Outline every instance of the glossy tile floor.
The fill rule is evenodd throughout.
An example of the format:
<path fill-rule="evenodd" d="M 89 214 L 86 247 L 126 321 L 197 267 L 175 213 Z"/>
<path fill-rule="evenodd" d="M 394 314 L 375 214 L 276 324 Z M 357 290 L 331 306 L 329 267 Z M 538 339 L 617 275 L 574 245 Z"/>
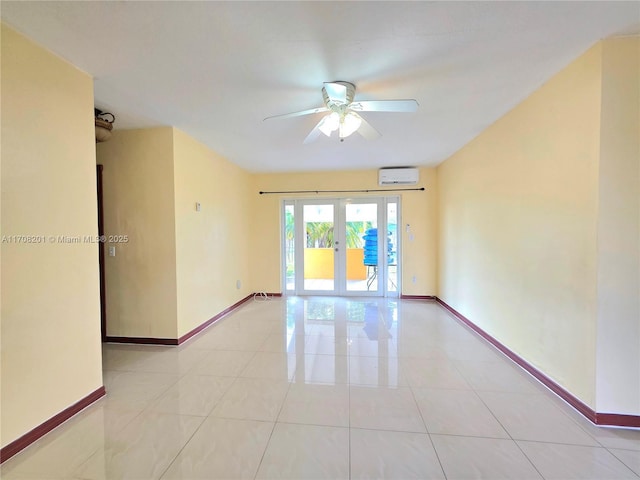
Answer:
<path fill-rule="evenodd" d="M 345 478 L 440 479 L 640 479 L 640 430 L 596 428 L 482 341 L 434 303 L 406 300 L 291 297 L 248 303 L 179 348 L 104 345 L 104 380 L 108 395 L 3 465 L 1 478 L 142 479 L 265 479 Z"/>

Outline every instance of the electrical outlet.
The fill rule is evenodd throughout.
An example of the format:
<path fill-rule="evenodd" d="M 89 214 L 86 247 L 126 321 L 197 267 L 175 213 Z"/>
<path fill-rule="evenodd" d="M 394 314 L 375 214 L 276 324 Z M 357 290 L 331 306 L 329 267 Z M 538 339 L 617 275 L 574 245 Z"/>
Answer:
<path fill-rule="evenodd" d="M 241 280 L 237 280 L 236 283 L 236 288 L 239 289 L 241 288 L 242 284 Z"/>
<path fill-rule="evenodd" d="M 415 284 L 417 279 L 415 275 L 412 277 L 412 283 Z"/>

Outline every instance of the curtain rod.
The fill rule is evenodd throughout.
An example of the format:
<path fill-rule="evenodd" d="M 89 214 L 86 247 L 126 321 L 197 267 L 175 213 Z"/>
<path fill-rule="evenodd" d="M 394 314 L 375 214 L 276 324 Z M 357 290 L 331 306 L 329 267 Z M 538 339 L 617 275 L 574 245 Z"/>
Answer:
<path fill-rule="evenodd" d="M 390 189 L 376 189 L 354 190 L 309 190 L 287 191 L 260 191 L 259 193 L 260 195 L 267 194 L 289 194 L 312 193 L 318 194 L 321 193 L 358 193 L 381 192 L 390 192 L 413 191 L 423 191 L 425 190 L 424 186 L 419 188 Z"/>

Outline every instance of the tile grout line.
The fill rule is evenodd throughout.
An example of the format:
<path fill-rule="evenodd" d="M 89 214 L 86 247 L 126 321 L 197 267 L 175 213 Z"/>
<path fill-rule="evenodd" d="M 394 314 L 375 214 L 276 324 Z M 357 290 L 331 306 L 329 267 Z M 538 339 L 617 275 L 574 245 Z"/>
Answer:
<path fill-rule="evenodd" d="M 535 464 L 524 451 L 509 431 L 496 415 L 494 411 L 487 404 L 479 393 L 477 389 L 473 387 L 467 378 L 464 374 L 459 368 L 455 361 L 453 365 L 456 370 L 467 382 L 471 388 L 473 393 L 477 397 L 487 410 L 500 426 L 509 437 L 511 441 L 524 456 L 530 464 L 538 474 L 543 480 L 545 478 Z M 487 436 L 482 438 L 488 438 Z"/>
<path fill-rule="evenodd" d="M 177 459 L 191 441 L 207 420 L 210 416 L 211 413 L 233 385 L 234 385 L 238 377 L 236 376 L 226 390 L 215 403 L 207 415 L 203 417 L 202 421 L 194 431 L 192 435 L 188 439 L 169 463 L 159 477 L 160 480 L 167 472 L 176 461 Z M 196 371 L 200 363 L 196 362 L 196 365 L 192 366 L 187 373 L 192 373 Z M 178 381 L 173 385 L 177 385 L 177 384 L 184 375 L 178 379 Z M 211 351 L 216 351 L 215 349 L 211 349 Z M 202 355 L 207 357 L 207 354 Z M 189 345 L 186 347 L 189 348 Z"/>
<path fill-rule="evenodd" d="M 432 438 L 431 434 L 428 428 L 421 410 L 415 396 L 414 387 L 409 386 L 411 393 L 413 399 L 421 419 L 425 428 L 426 434 L 428 437 L 439 464 L 445 480 L 448 478 L 441 460 Z"/>
<path fill-rule="evenodd" d="M 283 408 L 290 391 L 293 380 L 295 378 L 297 367 L 297 361 L 296 366 L 294 370 L 292 378 L 287 378 L 288 384 L 287 391 L 284 397 L 274 421 L 269 437 L 265 445 L 264 451 L 263 451 L 257 466 L 256 471 L 253 477 L 255 480 L 259 472 L 273 435 Z"/>
<path fill-rule="evenodd" d="M 192 435 L 191 435 L 180 449 L 162 472 L 158 478 L 161 480 L 174 463 L 196 434 L 202 427 L 206 421 L 208 417 L 207 415 L 206 417 L 202 417 L 202 421 L 194 431 Z"/>
<path fill-rule="evenodd" d="M 241 372 L 246 368 L 257 353 L 256 350 L 241 371 L 235 376 L 226 390 L 215 403 L 209 411 L 200 424 L 174 457 L 159 477 L 161 480 L 187 446 L 211 415 L 213 411 L 237 381 Z M 200 365 L 196 361 L 196 365 L 192 366 L 187 373 L 191 373 L 196 372 L 198 366 Z M 221 350 L 213 348 L 211 349 L 206 349 L 213 352 Z M 208 376 L 218 377 L 214 375 L 210 375 Z M 228 377 L 219 377 L 222 378 L 230 378 Z M 174 385 L 180 381 L 178 380 Z"/>
<path fill-rule="evenodd" d="M 573 418 L 565 410 L 567 403 L 563 402 L 557 406 L 553 400 L 548 398 L 549 392 L 553 395 L 556 395 L 520 367 L 514 369 L 516 373 L 526 377 L 529 380 L 533 379 L 534 387 L 544 387 L 540 392 L 536 391 L 535 394 L 547 400 L 575 425 L 584 433 L 598 443 L 599 445 L 605 447 L 598 440 L 585 429 Z M 471 384 L 464 373 L 459 369 L 458 362 L 454 361 L 453 366 L 469 385 L 471 389 L 512 440 L 516 440 L 498 418 L 479 393 L 480 392 L 498 393 L 519 395 L 528 393 L 524 392 L 509 391 L 494 389 L 477 389 Z M 500 364 L 505 364 L 509 359 L 504 356 L 500 358 Z M 570 445 L 581 445 L 579 444 L 567 444 Z M 554 443 L 552 442 L 541 442 L 544 443 Z M 441 305 L 438 307 L 444 309 Z M 523 439 L 519 439 L 525 441 L 530 441 Z"/>
<path fill-rule="evenodd" d="M 192 366 L 184 374 L 178 374 L 177 380 L 170 385 L 156 396 L 148 400 L 145 407 L 128 423 L 130 424 L 135 420 L 141 417 L 145 414 L 154 413 L 150 410 L 152 406 L 158 402 L 158 400 L 172 388 L 177 385 L 184 376 L 194 370 L 196 366 Z M 207 417 L 205 415 L 198 426 L 193 433 L 182 446 L 163 471 L 158 478 L 160 478 L 164 475 L 196 433 L 200 429 Z M 82 465 L 83 465 L 96 453 L 94 452 Z M 135 372 L 138 373 L 157 373 L 155 372 Z M 201 417 L 197 415 L 185 415 L 193 417 L 194 416 Z M 120 431 L 124 431 L 127 427 L 123 427 Z M 175 416 L 181 416 L 178 412 Z M 159 413 L 166 413 L 164 412 L 156 412 Z"/>
<path fill-rule="evenodd" d="M 486 403 L 479 393 L 477 389 L 473 387 L 467 378 L 462 371 L 461 372 L 456 363 L 457 362 L 453 362 L 453 366 L 456 371 L 462 376 L 469 385 L 473 393 L 496 421 L 511 440 L 515 443 L 515 440 L 511 434 L 508 430 L 499 419 L 490 407 Z M 489 438 L 488 436 L 484 438 Z"/>
<path fill-rule="evenodd" d="M 515 439 L 502 423 L 480 395 L 476 389 L 473 389 L 473 391 L 483 404 L 504 430 L 522 453 L 542 478 L 545 478 L 533 461 L 522 448 L 519 442 L 525 442 L 557 445 L 583 447 L 586 448 L 601 448 L 609 450 L 601 444 L 598 440 L 583 429 L 578 424 L 578 427 L 597 442 L 599 446 L 577 444 L 573 443 L 569 443 L 549 442 L 537 440 Z M 633 473 L 635 474 L 632 469 L 619 459 L 618 460 L 622 463 Z M 567 416 L 569 416 L 565 412 L 561 412 Z M 576 423 L 572 418 L 569 419 Z M 546 395 L 541 395 L 545 398 L 546 398 Z M 615 456 L 611 451 L 609 453 Z"/>
<path fill-rule="evenodd" d="M 604 447 L 611 455 L 624 465 L 627 469 L 631 471 L 631 473 L 635 475 L 639 478 L 640 478 L 640 472 L 637 472 L 630 467 L 627 463 L 620 458 L 613 452 L 611 452 L 608 448 Z M 636 452 L 640 455 L 640 451 L 633 450 L 629 450 Z"/>
<path fill-rule="evenodd" d="M 542 473 L 535 464 L 531 458 L 529 458 L 529 457 L 516 440 L 512 439 L 512 441 L 516 446 L 518 449 L 532 466 L 535 470 L 540 476 L 541 478 L 545 479 L 544 475 Z"/>

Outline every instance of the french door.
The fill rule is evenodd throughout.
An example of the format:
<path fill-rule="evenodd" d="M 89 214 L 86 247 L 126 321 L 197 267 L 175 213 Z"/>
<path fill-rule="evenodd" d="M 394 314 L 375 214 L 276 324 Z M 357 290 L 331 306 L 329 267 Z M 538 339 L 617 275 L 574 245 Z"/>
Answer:
<path fill-rule="evenodd" d="M 283 205 L 283 268 L 284 288 L 286 292 L 301 295 L 399 296 L 399 231 L 399 197 L 367 197 L 354 199 L 314 199 L 284 200 Z"/>

